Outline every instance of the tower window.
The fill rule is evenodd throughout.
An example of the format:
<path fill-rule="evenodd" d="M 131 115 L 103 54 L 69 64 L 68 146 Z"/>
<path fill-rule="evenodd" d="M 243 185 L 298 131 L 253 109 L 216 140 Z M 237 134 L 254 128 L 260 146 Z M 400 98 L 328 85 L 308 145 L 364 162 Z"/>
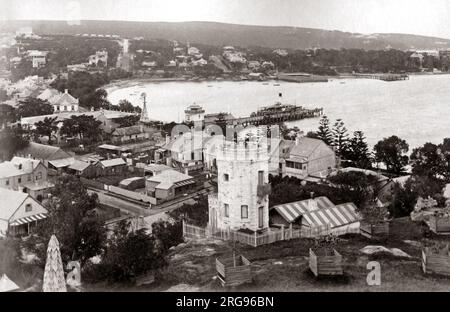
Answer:
<path fill-rule="evenodd" d="M 228 204 L 224 204 L 224 209 L 225 217 L 229 217 L 229 205 Z"/>
<path fill-rule="evenodd" d="M 248 205 L 242 205 L 241 208 L 241 218 L 244 219 L 248 219 Z"/>
<path fill-rule="evenodd" d="M 32 210 L 32 205 L 30 204 L 26 204 L 25 209 L 26 212 L 31 212 Z"/>
<path fill-rule="evenodd" d="M 224 181 L 229 181 L 229 175 L 228 174 L 224 174 Z"/>

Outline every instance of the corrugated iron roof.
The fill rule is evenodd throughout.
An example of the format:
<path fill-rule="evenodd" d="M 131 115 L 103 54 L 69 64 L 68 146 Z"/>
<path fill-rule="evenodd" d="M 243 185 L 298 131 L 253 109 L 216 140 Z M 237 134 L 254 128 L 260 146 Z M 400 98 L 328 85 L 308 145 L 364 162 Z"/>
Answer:
<path fill-rule="evenodd" d="M 284 219 L 290 223 L 294 222 L 301 216 L 311 211 L 319 209 L 323 209 L 336 206 L 326 197 L 322 196 L 323 197 L 318 197 L 314 199 L 310 199 L 281 205 L 275 206 L 271 209 L 275 209 Z"/>

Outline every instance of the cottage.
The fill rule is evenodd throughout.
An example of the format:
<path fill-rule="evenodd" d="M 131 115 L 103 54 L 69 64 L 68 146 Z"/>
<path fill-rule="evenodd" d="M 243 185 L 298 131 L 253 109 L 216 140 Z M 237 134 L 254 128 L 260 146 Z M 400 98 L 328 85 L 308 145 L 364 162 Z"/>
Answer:
<path fill-rule="evenodd" d="M 120 128 L 115 129 L 111 134 L 111 139 L 114 144 L 126 143 L 148 139 L 150 138 L 150 133 L 149 133 L 145 131 L 144 130 L 143 126 L 139 125 L 135 125 L 137 126 L 133 126 Z"/>
<path fill-rule="evenodd" d="M 99 173 L 100 176 L 119 175 L 124 173 L 127 169 L 127 163 L 121 158 L 114 158 L 116 159 L 112 159 L 101 161 L 98 163 Z"/>
<path fill-rule="evenodd" d="M 35 160 L 27 158 L 15 157 L 10 161 L 0 163 L 0 188 L 4 188 L 14 190 L 18 190 L 29 194 L 40 201 L 48 194 L 53 185 L 47 181 L 47 167 L 39 160 Z"/>
<path fill-rule="evenodd" d="M 79 160 L 74 160 L 67 168 L 67 172 L 74 175 L 85 178 L 93 178 L 97 176 L 97 171 L 94 165 L 88 162 Z"/>
<path fill-rule="evenodd" d="M 48 99 L 49 103 L 53 106 L 54 110 L 56 113 L 65 112 L 78 112 L 79 108 L 79 100 L 75 98 L 71 95 L 69 94 L 67 89 L 66 88 L 64 93 L 57 93 L 59 94 L 53 96 Z"/>
<path fill-rule="evenodd" d="M 30 142 L 26 147 L 16 152 L 16 156 L 19 156 L 39 160 L 43 161 L 44 165 L 48 167 L 49 166 L 48 162 L 51 160 L 54 160 L 66 158 L 72 158 L 71 155 L 60 148 L 55 146 L 46 145 L 33 142 Z"/>
<path fill-rule="evenodd" d="M 284 159 L 280 159 L 280 170 L 283 177 L 286 176 L 295 177 L 304 180 L 318 181 L 327 177 L 330 172 L 336 168 L 336 155 L 332 148 L 325 144 L 322 140 L 305 137 L 297 137 L 295 142 L 288 144 Z"/>
<path fill-rule="evenodd" d="M 7 232 L 11 235 L 30 235 L 40 220 L 46 219 L 46 217 L 48 212 L 41 204 L 28 194 L 22 192 L 0 188 L 0 236 L 4 236 Z"/>
<path fill-rule="evenodd" d="M 165 170 L 160 173 L 150 177 L 146 178 L 146 187 L 147 195 L 161 201 L 169 200 L 173 199 L 188 192 L 192 190 L 195 185 L 194 179 L 190 176 L 171 169 L 172 170 Z"/>
<path fill-rule="evenodd" d="M 32 62 L 32 67 L 35 68 L 39 68 L 46 65 L 46 59 L 48 52 L 46 51 L 30 50 L 26 52 L 29 59 L 30 58 Z"/>
<path fill-rule="evenodd" d="M 96 53 L 92 55 L 89 56 L 89 60 L 88 61 L 89 65 L 92 65 L 99 66 L 99 61 L 101 65 L 105 67 L 107 66 L 108 56 L 108 52 L 104 50 L 100 51 L 96 51 Z"/>

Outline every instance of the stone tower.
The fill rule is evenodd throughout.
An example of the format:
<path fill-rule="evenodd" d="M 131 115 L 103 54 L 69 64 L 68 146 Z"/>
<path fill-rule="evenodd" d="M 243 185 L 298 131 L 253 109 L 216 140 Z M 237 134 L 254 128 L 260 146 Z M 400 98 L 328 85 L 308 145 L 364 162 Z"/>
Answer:
<path fill-rule="evenodd" d="M 269 160 L 266 143 L 259 140 L 255 141 L 244 141 L 240 140 L 238 143 L 232 142 L 226 142 L 218 149 L 217 156 L 218 184 L 218 193 L 209 196 L 209 227 L 212 229 L 232 230 L 247 229 L 254 231 L 267 229 L 269 226 L 268 197 L 270 190 L 270 186 L 268 182 Z"/>

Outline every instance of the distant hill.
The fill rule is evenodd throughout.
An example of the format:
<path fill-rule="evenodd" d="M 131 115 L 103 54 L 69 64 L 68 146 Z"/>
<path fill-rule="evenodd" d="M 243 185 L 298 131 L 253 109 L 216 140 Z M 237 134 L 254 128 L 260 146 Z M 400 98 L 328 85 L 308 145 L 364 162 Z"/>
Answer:
<path fill-rule="evenodd" d="M 390 47 L 395 49 L 406 50 L 411 48 L 422 49 L 450 48 L 450 40 L 440 38 L 403 34 L 372 34 L 368 35 L 362 34 L 306 28 L 291 27 L 254 26 L 208 22 L 181 22 L 177 23 L 161 22 L 98 21 L 81 21 L 81 25 L 73 26 L 64 21 L 2 21 L 0 25 L 0 31 L 14 31 L 20 27 L 31 26 L 36 34 L 116 34 L 127 38 L 142 37 L 149 39 L 164 39 L 220 46 L 225 45 L 232 45 L 245 47 L 256 46 L 272 48 L 305 49 L 316 47 L 331 49 L 350 48 L 374 49 L 378 50 Z"/>

